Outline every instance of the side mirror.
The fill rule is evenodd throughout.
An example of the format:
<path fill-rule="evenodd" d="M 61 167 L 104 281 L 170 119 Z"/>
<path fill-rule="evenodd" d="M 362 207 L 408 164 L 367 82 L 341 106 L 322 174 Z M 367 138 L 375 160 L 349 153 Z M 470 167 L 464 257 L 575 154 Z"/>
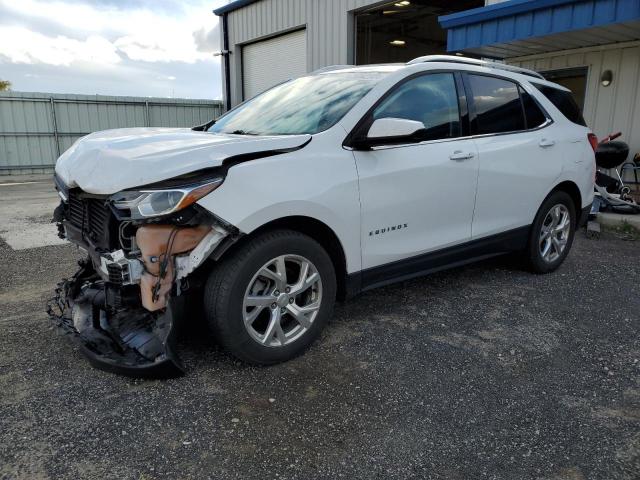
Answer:
<path fill-rule="evenodd" d="M 425 130 L 425 125 L 421 122 L 412 120 L 396 118 L 382 118 L 374 121 L 367 133 L 366 137 L 356 142 L 355 147 L 366 149 L 377 146 L 419 142 Z"/>
<path fill-rule="evenodd" d="M 374 121 L 367 134 L 367 138 L 371 140 L 390 139 L 399 138 L 403 139 L 414 135 L 425 128 L 423 123 L 418 121 L 396 118 L 382 118 Z"/>

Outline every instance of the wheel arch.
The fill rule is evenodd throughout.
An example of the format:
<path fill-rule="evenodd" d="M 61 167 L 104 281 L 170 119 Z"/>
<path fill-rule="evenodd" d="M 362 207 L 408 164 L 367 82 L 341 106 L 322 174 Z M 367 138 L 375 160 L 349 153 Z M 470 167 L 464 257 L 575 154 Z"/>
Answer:
<path fill-rule="evenodd" d="M 232 252 L 248 240 L 269 231 L 280 229 L 284 229 L 296 231 L 309 236 L 320 244 L 330 256 L 336 272 L 337 290 L 339 299 L 344 299 L 347 295 L 347 262 L 345 250 L 339 238 L 332 228 L 325 223 L 315 218 L 301 215 L 293 215 L 272 220 L 262 225 L 243 236 L 221 255 L 222 258 Z"/>
<path fill-rule="evenodd" d="M 572 198 L 575 208 L 576 218 L 576 222 L 579 217 L 582 209 L 582 195 L 578 186 L 575 182 L 569 180 L 565 180 L 554 187 L 545 199 L 550 195 L 557 191 L 562 191 L 568 194 Z"/>

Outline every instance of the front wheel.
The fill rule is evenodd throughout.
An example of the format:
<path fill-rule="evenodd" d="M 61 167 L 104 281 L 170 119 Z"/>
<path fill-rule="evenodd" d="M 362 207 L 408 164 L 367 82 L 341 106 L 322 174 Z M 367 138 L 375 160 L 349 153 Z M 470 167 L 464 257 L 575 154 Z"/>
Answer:
<path fill-rule="evenodd" d="M 561 265 L 571 249 L 577 224 L 576 217 L 576 211 L 573 201 L 569 195 L 562 191 L 555 191 L 543 203 L 538 212 L 532 226 L 526 254 L 527 265 L 535 273 L 548 273 L 554 271 Z"/>
<path fill-rule="evenodd" d="M 335 272 L 331 259 L 321 245 L 311 238 L 298 232 L 285 230 L 279 230 L 264 234 L 250 240 L 217 266 L 210 276 L 205 289 L 205 309 L 209 325 L 221 345 L 240 360 L 255 364 L 272 364 L 288 360 L 303 352 L 318 336 L 329 318 L 335 302 L 336 290 Z"/>

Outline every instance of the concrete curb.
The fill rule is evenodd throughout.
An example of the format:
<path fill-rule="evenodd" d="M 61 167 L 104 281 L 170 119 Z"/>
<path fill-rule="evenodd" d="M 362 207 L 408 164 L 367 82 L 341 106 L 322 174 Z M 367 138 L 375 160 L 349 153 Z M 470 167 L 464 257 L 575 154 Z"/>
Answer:
<path fill-rule="evenodd" d="M 610 228 L 617 228 L 625 226 L 625 224 L 630 226 L 640 232 L 640 214 L 632 215 L 618 214 L 614 213 L 600 212 L 596 215 L 596 219 L 602 226 Z"/>

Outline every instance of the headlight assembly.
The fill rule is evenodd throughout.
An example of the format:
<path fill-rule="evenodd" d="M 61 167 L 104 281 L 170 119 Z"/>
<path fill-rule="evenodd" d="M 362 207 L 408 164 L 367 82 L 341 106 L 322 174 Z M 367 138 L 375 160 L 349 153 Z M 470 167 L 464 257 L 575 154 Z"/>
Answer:
<path fill-rule="evenodd" d="M 206 182 L 184 187 L 167 188 L 167 189 L 150 190 L 125 191 L 115 194 L 111 198 L 114 207 L 119 210 L 129 210 L 131 219 L 139 219 L 167 215 L 182 210 L 210 193 L 223 183 L 223 178 L 215 178 Z"/>

